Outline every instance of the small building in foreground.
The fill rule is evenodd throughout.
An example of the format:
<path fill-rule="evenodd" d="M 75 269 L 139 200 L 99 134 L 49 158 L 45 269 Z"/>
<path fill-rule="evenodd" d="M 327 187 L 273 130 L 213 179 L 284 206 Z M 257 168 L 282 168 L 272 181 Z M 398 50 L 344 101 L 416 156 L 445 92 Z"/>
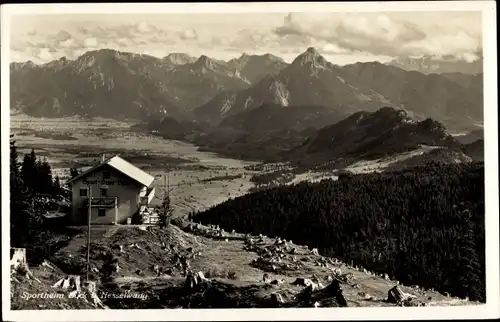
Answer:
<path fill-rule="evenodd" d="M 147 208 L 151 202 L 155 194 L 155 189 L 152 185 L 154 177 L 123 159 L 117 155 L 107 159 L 102 158 L 101 162 L 93 167 L 73 178 L 67 181 L 71 185 L 72 195 L 71 223 L 76 224 L 88 224 L 89 202 L 91 203 L 90 207 L 91 215 L 91 224 L 126 224 L 128 218 L 131 218 L 142 209 Z"/>

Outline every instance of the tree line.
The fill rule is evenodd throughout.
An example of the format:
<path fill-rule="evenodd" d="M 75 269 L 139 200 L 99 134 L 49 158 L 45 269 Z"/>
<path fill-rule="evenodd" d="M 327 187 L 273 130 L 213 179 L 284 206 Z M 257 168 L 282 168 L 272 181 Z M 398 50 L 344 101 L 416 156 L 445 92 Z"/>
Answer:
<path fill-rule="evenodd" d="M 58 239 L 59 234 L 48 227 L 43 216 L 45 209 L 44 204 L 40 202 L 40 197 L 56 198 L 65 194 L 58 176 L 53 176 L 51 166 L 45 158 L 41 159 L 37 157 L 35 152 L 32 148 L 30 153 L 24 155 L 21 162 L 15 139 L 12 134 L 10 137 L 10 221 L 11 247 L 26 248 L 29 262 L 38 262 L 51 253 Z"/>
<path fill-rule="evenodd" d="M 253 193 L 234 199 L 192 216 L 195 221 L 207 224 L 218 224 L 224 229 L 256 234 L 261 233 L 273 237 L 278 236 L 319 249 L 324 255 L 333 256 L 380 273 L 386 273 L 407 285 L 416 285 L 479 301 L 485 301 L 484 163 L 454 164 L 431 162 L 409 169 L 360 175 L 342 174 L 337 181 L 325 180 L 319 183 L 303 183 L 293 186 L 283 186 Z"/>

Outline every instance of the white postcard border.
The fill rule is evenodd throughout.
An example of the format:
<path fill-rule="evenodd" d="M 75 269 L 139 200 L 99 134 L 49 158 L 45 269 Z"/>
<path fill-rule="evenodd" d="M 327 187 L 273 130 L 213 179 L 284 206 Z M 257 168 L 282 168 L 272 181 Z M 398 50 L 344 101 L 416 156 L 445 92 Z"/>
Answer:
<path fill-rule="evenodd" d="M 2 290 L 4 297 L 2 308 L 3 320 L 40 321 L 117 321 L 176 320 L 180 321 L 231 320 L 368 320 L 440 319 L 460 318 L 465 319 L 478 319 L 499 317 L 499 269 L 498 142 L 497 80 L 496 21 L 496 9 L 494 1 L 416 1 L 407 2 L 293 3 L 210 3 L 168 4 L 148 3 L 132 4 L 44 4 L 36 5 L 12 4 L 2 5 L 1 10 L 2 44 L 1 49 L 2 97 L 1 121 L 2 207 Z M 349 11 L 353 12 L 396 11 L 483 11 L 484 93 L 485 179 L 486 214 L 485 218 L 486 238 L 486 293 L 487 303 L 479 306 L 460 307 L 382 308 L 358 308 L 230 309 L 100 310 L 58 310 L 10 311 L 10 295 L 9 242 L 10 238 L 9 221 L 9 155 L 8 151 L 10 127 L 9 98 L 9 82 L 10 42 L 9 25 L 13 16 L 20 14 L 60 14 L 64 13 L 93 14 L 106 13 L 110 14 L 155 13 L 237 13 L 250 12 L 302 12 Z"/>

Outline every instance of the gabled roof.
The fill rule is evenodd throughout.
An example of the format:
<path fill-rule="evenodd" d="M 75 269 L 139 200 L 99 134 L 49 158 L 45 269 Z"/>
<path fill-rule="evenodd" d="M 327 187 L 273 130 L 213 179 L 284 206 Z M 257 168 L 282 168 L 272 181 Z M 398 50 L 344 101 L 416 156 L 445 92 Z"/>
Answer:
<path fill-rule="evenodd" d="M 100 168 L 105 165 L 108 165 L 127 176 L 145 186 L 149 187 L 154 180 L 153 176 L 142 170 L 118 156 L 116 155 L 102 162 L 73 178 L 67 181 L 67 183 L 70 183 L 83 177 L 84 177 Z"/>

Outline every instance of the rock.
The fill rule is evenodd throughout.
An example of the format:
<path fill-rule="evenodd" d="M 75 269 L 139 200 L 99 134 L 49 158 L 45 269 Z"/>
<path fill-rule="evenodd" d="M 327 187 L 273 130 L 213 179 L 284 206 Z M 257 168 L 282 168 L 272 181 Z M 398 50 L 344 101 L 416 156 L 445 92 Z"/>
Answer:
<path fill-rule="evenodd" d="M 329 294 L 335 294 L 342 291 L 339 280 L 334 279 L 325 289 L 325 292 Z"/>
<path fill-rule="evenodd" d="M 195 288 L 198 284 L 199 282 L 197 276 L 191 272 L 189 272 L 186 277 L 186 279 L 184 283 L 184 287 L 190 289 L 191 289 Z"/>
<path fill-rule="evenodd" d="M 283 283 L 285 281 L 281 280 L 274 280 L 269 283 L 273 285 L 278 285 Z"/>
<path fill-rule="evenodd" d="M 61 279 L 51 286 L 54 288 L 60 288 L 64 290 L 74 290 L 80 292 L 81 281 L 80 280 L 80 276 L 72 275 Z"/>
<path fill-rule="evenodd" d="M 205 277 L 203 272 L 201 271 L 200 271 L 196 273 L 196 275 L 199 281 L 207 281 L 209 280 Z"/>
<path fill-rule="evenodd" d="M 298 278 L 292 283 L 293 285 L 306 286 L 306 287 L 313 284 L 312 280 L 304 278 Z"/>
<path fill-rule="evenodd" d="M 56 270 L 56 267 L 52 264 L 46 260 L 44 260 L 42 264 L 42 266 L 49 268 L 51 270 Z"/>
<path fill-rule="evenodd" d="M 263 276 L 262 281 L 265 283 L 269 282 L 269 275 L 266 273 L 264 273 Z"/>
<path fill-rule="evenodd" d="M 347 303 L 343 295 L 343 291 L 338 280 L 334 280 L 332 283 L 327 286 L 324 290 L 324 292 L 333 296 L 337 299 L 336 300 L 341 307 L 347 307 Z"/>
<path fill-rule="evenodd" d="M 137 243 L 133 243 L 129 245 L 129 248 L 134 248 L 141 249 L 141 248 Z"/>
<path fill-rule="evenodd" d="M 340 268 L 333 268 L 332 271 L 333 275 L 336 276 L 341 276 L 342 274 L 342 272 Z"/>
<path fill-rule="evenodd" d="M 96 285 L 96 283 L 92 281 L 86 281 L 83 286 L 83 288 L 86 294 L 93 300 L 93 304 L 98 307 L 105 308 L 103 309 L 108 309 L 108 307 L 104 305 L 97 295 L 96 290 L 97 290 Z"/>
<path fill-rule="evenodd" d="M 395 286 L 389 290 L 388 293 L 388 298 L 387 300 L 392 303 L 401 303 L 415 297 L 414 295 L 404 293 L 399 286 Z"/>
<path fill-rule="evenodd" d="M 271 303 L 275 305 L 277 305 L 285 303 L 281 294 L 277 293 L 272 293 L 271 296 Z"/>
<path fill-rule="evenodd" d="M 339 276 L 337 276 L 338 279 L 346 283 L 353 280 L 354 279 L 354 275 L 351 273 L 345 273 L 347 274 L 343 274 Z"/>

